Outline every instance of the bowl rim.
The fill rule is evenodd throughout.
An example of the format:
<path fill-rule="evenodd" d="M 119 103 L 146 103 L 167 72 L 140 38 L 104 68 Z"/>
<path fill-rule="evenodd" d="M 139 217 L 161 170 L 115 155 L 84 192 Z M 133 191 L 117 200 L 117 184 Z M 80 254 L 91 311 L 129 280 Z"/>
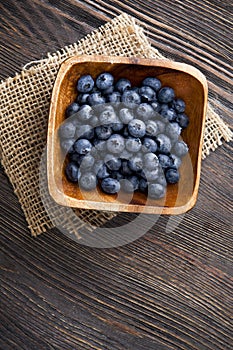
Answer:
<path fill-rule="evenodd" d="M 63 61 L 58 71 L 52 92 L 49 110 L 49 114 L 47 138 L 47 147 L 46 151 L 47 155 L 47 159 L 51 159 L 49 163 L 47 160 L 47 177 L 49 194 L 57 204 L 67 207 L 87 209 L 91 209 L 118 212 L 141 212 L 151 214 L 162 214 L 175 215 L 182 214 L 193 208 L 196 203 L 200 181 L 202 153 L 202 149 L 204 138 L 204 129 L 206 116 L 208 92 L 208 86 L 206 78 L 200 70 L 191 65 L 166 59 L 115 56 L 93 55 L 75 55 Z M 200 141 L 197 157 L 197 163 L 196 178 L 192 194 L 189 200 L 183 205 L 175 207 L 157 206 L 118 203 L 110 202 L 97 202 L 84 199 L 78 199 L 71 197 L 60 191 L 56 184 L 54 173 L 54 167 L 48 164 L 54 164 L 54 133 L 56 113 L 57 97 L 56 92 L 59 90 L 67 71 L 75 64 L 87 62 L 111 63 L 130 64 L 146 66 L 162 67 L 181 71 L 190 75 L 197 79 L 201 84 L 203 88 L 203 95 L 204 99 L 203 108 L 201 128 Z M 129 209 L 133 207 L 133 211 Z"/>

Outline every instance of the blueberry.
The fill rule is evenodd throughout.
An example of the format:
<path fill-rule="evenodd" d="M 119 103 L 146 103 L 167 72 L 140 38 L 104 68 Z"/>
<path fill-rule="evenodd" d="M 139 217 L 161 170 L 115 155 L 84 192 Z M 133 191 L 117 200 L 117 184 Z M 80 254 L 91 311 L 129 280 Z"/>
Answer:
<path fill-rule="evenodd" d="M 74 148 L 73 146 L 75 142 L 75 139 L 62 139 L 60 145 L 62 150 L 65 154 L 69 153 L 69 154 L 74 152 Z"/>
<path fill-rule="evenodd" d="M 88 191 L 92 190 L 96 187 L 97 183 L 97 180 L 95 174 L 91 172 L 87 172 L 83 174 L 82 174 L 79 179 L 79 184 L 80 188 L 81 188 Z"/>
<path fill-rule="evenodd" d="M 176 111 L 172 108 L 169 108 L 165 110 L 166 109 L 164 109 L 160 111 L 160 115 L 166 119 L 170 122 L 175 121 L 177 117 L 177 115 Z"/>
<path fill-rule="evenodd" d="M 167 122 L 167 121 L 158 120 L 154 121 L 156 122 L 158 130 L 158 133 L 164 133 L 165 131 L 166 126 Z"/>
<path fill-rule="evenodd" d="M 152 88 L 153 90 L 158 91 L 161 87 L 161 81 L 159 79 L 152 77 L 148 77 L 146 78 L 142 81 L 142 85 L 144 86 L 148 86 Z"/>
<path fill-rule="evenodd" d="M 99 118 L 95 115 L 93 115 L 88 121 L 89 124 L 93 127 L 95 127 L 99 125 Z"/>
<path fill-rule="evenodd" d="M 105 140 L 101 140 L 101 139 L 96 138 L 94 139 L 93 140 L 94 149 L 98 151 L 100 153 L 102 153 L 106 151 L 106 142 Z M 93 151 L 93 148 L 92 149 Z"/>
<path fill-rule="evenodd" d="M 97 172 L 97 179 L 103 179 L 109 177 L 110 175 L 109 171 L 105 164 L 102 164 L 99 168 Z"/>
<path fill-rule="evenodd" d="M 173 103 L 173 105 L 175 109 L 177 112 L 178 113 L 182 113 L 184 112 L 186 107 L 185 103 L 182 99 L 178 98 L 179 99 L 175 99 Z"/>
<path fill-rule="evenodd" d="M 67 121 L 60 125 L 59 130 L 59 135 L 62 139 L 66 139 L 73 138 L 75 135 L 76 128 L 72 122 Z"/>
<path fill-rule="evenodd" d="M 114 109 L 111 105 L 107 105 L 100 114 L 99 117 L 100 124 L 107 124 L 114 123 L 115 120 L 116 122 L 116 114 Z"/>
<path fill-rule="evenodd" d="M 132 170 L 134 172 L 138 172 L 142 170 L 143 168 L 143 162 L 142 157 L 139 156 L 139 155 L 135 155 L 131 157 L 128 161 L 128 165 L 131 171 Z"/>
<path fill-rule="evenodd" d="M 111 104 L 116 104 L 116 105 L 120 103 L 121 101 L 121 93 L 117 91 L 113 91 L 113 92 L 107 95 L 106 96 L 106 102 L 113 103 Z"/>
<path fill-rule="evenodd" d="M 112 170 L 115 171 L 119 170 L 122 164 L 122 163 L 121 159 L 117 157 L 112 155 L 113 154 L 107 154 L 104 158 L 104 162 L 106 165 L 108 169 L 112 171 Z"/>
<path fill-rule="evenodd" d="M 159 167 L 155 168 L 157 169 L 149 170 L 144 170 L 146 180 L 149 182 L 155 182 L 158 178 L 160 173 L 159 172 Z"/>
<path fill-rule="evenodd" d="M 78 114 L 78 119 L 81 121 L 87 121 L 91 119 L 93 115 L 93 111 L 92 107 L 86 104 L 85 104 L 81 106 L 79 111 Z"/>
<path fill-rule="evenodd" d="M 125 178 L 120 181 L 121 187 L 121 188 L 124 192 L 131 193 L 132 193 L 139 188 L 139 180 L 137 176 L 133 175 L 132 175 Z"/>
<path fill-rule="evenodd" d="M 139 182 L 139 190 L 144 193 L 146 193 L 148 188 L 148 183 L 146 179 L 142 178 L 141 178 Z"/>
<path fill-rule="evenodd" d="M 94 81 L 91 75 L 84 75 L 80 77 L 77 82 L 77 88 L 78 92 L 85 93 L 89 92 L 93 89 L 94 85 Z"/>
<path fill-rule="evenodd" d="M 115 132 L 119 132 L 123 130 L 124 128 L 124 124 L 120 121 L 121 120 L 117 117 L 115 121 L 113 122 L 115 123 L 111 123 L 111 127 L 114 133 Z"/>
<path fill-rule="evenodd" d="M 93 138 L 94 136 L 94 128 L 91 126 L 87 124 L 83 124 L 85 125 L 80 125 L 80 126 L 76 128 L 76 135 L 75 133 L 76 138 L 88 139 L 89 140 Z"/>
<path fill-rule="evenodd" d="M 90 141 L 86 139 L 81 139 L 77 140 L 74 144 L 74 148 L 75 150 L 78 154 L 82 154 L 84 155 L 90 152 L 92 148 L 92 145 Z"/>
<path fill-rule="evenodd" d="M 159 102 L 164 103 L 168 103 L 172 102 L 175 97 L 175 93 L 173 89 L 169 87 L 164 87 L 160 89 L 158 93 L 158 98 Z"/>
<path fill-rule="evenodd" d="M 173 153 L 179 157 L 183 157 L 188 151 L 189 150 L 187 144 L 183 141 L 177 141 L 173 147 Z"/>
<path fill-rule="evenodd" d="M 171 140 L 173 142 L 177 141 L 181 133 L 181 128 L 178 123 L 174 122 L 175 123 L 169 123 L 166 125 L 165 132 L 166 134 Z"/>
<path fill-rule="evenodd" d="M 165 171 L 160 171 L 156 180 L 156 183 L 160 184 L 164 187 L 166 188 L 167 184 L 166 178 L 164 172 Z"/>
<path fill-rule="evenodd" d="M 70 154 L 69 157 L 70 161 L 75 163 L 79 166 L 77 167 L 80 167 L 82 161 L 85 156 L 86 155 L 81 155 L 75 152 L 74 152 Z"/>
<path fill-rule="evenodd" d="M 166 169 L 164 168 L 168 168 L 172 166 L 173 166 L 173 159 L 167 155 L 165 154 L 159 154 L 158 156 L 159 162 L 162 167 L 162 168 Z"/>
<path fill-rule="evenodd" d="M 159 112 L 161 108 L 161 106 L 159 102 L 154 100 L 151 102 L 151 105 L 153 109 L 155 112 Z"/>
<path fill-rule="evenodd" d="M 119 117 L 122 122 L 122 123 L 127 124 L 132 120 L 134 119 L 134 116 L 132 110 L 131 110 L 127 108 L 123 108 L 119 110 Z"/>
<path fill-rule="evenodd" d="M 130 90 L 125 90 L 122 95 L 122 99 L 121 97 L 122 102 L 126 107 L 133 108 L 137 105 L 140 104 L 141 100 L 140 96 L 139 95 L 136 91 Z"/>
<path fill-rule="evenodd" d="M 102 73 L 96 78 L 96 84 L 97 88 L 101 90 L 105 90 L 112 86 L 114 81 L 114 77 L 110 73 L 106 72 Z"/>
<path fill-rule="evenodd" d="M 130 136 L 128 129 L 128 126 L 125 126 L 121 132 L 122 136 L 126 138 Z"/>
<path fill-rule="evenodd" d="M 164 134 L 160 134 L 158 135 L 157 135 L 156 139 L 158 147 L 158 150 L 160 153 L 169 154 L 170 150 L 171 152 L 171 146 L 172 148 L 171 142 L 169 138 L 169 137 Z"/>
<path fill-rule="evenodd" d="M 168 183 L 174 184 L 178 182 L 180 177 L 179 174 L 178 170 L 173 168 L 168 169 L 165 173 L 165 176 Z"/>
<path fill-rule="evenodd" d="M 100 125 L 95 128 L 95 132 L 98 139 L 103 140 L 107 140 L 112 134 L 112 130 L 110 126 L 108 125 Z"/>
<path fill-rule="evenodd" d="M 73 162 L 69 162 L 71 163 L 68 163 L 65 169 L 65 173 L 68 180 L 72 182 L 78 182 L 79 176 L 79 168 L 77 164 Z"/>
<path fill-rule="evenodd" d="M 131 83 L 128 79 L 122 78 L 118 80 L 115 85 L 115 89 L 119 92 L 122 93 L 126 90 L 130 89 L 131 87 Z"/>
<path fill-rule="evenodd" d="M 114 135 L 111 135 L 109 139 L 108 139 L 106 143 L 108 151 L 114 154 L 121 154 L 125 147 L 125 141 L 123 137 L 121 135 L 117 134 L 112 134 Z"/>
<path fill-rule="evenodd" d="M 152 136 L 156 136 L 157 135 L 159 131 L 158 129 L 157 122 L 153 120 L 150 120 L 146 122 L 146 135 L 152 137 Z"/>
<path fill-rule="evenodd" d="M 181 158 L 176 155 L 172 153 L 171 155 L 170 153 L 170 157 L 172 160 L 172 166 L 170 167 L 173 167 L 177 169 L 181 166 L 182 160 L 181 162 Z"/>
<path fill-rule="evenodd" d="M 141 137 L 145 136 L 146 131 L 146 127 L 144 122 L 138 119 L 133 119 L 133 120 L 129 122 L 128 126 L 128 130 L 131 136 L 138 137 L 142 138 Z"/>
<path fill-rule="evenodd" d="M 132 137 L 128 137 L 125 142 L 125 146 L 128 151 L 131 152 L 135 153 L 140 151 L 140 150 L 142 146 L 141 139 L 139 138 Z"/>
<path fill-rule="evenodd" d="M 83 105 L 83 104 L 87 104 L 87 100 L 89 96 L 89 93 L 80 93 L 77 97 L 76 101 L 80 104 Z"/>
<path fill-rule="evenodd" d="M 112 85 L 107 88 L 103 90 L 102 89 L 102 94 L 107 97 L 109 95 L 113 93 L 114 91 L 114 85 Z"/>
<path fill-rule="evenodd" d="M 103 179 L 101 183 L 101 187 L 103 191 L 109 194 L 114 194 L 119 192 L 120 188 L 120 182 L 116 179 L 114 179 L 110 177 Z"/>
<path fill-rule="evenodd" d="M 85 171 L 90 170 L 90 167 L 91 169 L 95 162 L 95 161 L 94 157 L 90 154 L 85 155 L 82 159 L 80 164 L 80 168 L 81 172 Z"/>
<path fill-rule="evenodd" d="M 155 155 L 155 154 L 151 152 L 149 153 L 144 154 L 143 159 L 145 167 L 145 169 L 149 170 L 153 170 L 158 168 L 159 162 L 157 155 Z"/>
<path fill-rule="evenodd" d="M 80 107 L 78 103 L 74 102 L 70 104 L 66 109 L 65 113 L 67 118 L 76 113 L 77 113 Z"/>
<path fill-rule="evenodd" d="M 121 156 L 120 154 L 121 159 L 127 159 L 127 160 L 131 158 L 133 154 L 125 148 L 121 154 Z M 141 140 L 139 139 L 138 139 L 139 141 Z M 127 143 L 127 140 L 126 141 Z"/>
<path fill-rule="evenodd" d="M 146 121 L 153 117 L 154 113 L 154 109 L 153 108 L 150 104 L 146 103 L 141 103 L 136 109 L 136 113 L 138 117 L 145 121 Z"/>
<path fill-rule="evenodd" d="M 157 144 L 152 138 L 146 137 L 143 139 L 142 146 L 142 152 L 146 153 L 147 152 L 156 152 L 157 150 Z"/>
<path fill-rule="evenodd" d="M 102 96 L 100 92 L 94 92 L 90 94 L 87 99 L 88 103 L 92 106 L 93 106 L 106 103 L 106 101 L 104 97 Z"/>
<path fill-rule="evenodd" d="M 111 171 L 111 176 L 109 177 L 111 177 L 118 180 L 119 181 L 123 179 L 124 179 L 124 175 L 123 175 L 118 171 Z"/>
<path fill-rule="evenodd" d="M 150 183 L 148 187 L 148 196 L 153 199 L 160 199 L 164 197 L 166 192 L 166 188 L 162 185 L 158 183 Z"/>
<path fill-rule="evenodd" d="M 183 113 L 179 113 L 177 116 L 176 120 L 179 124 L 182 129 L 185 129 L 189 124 L 189 119 L 187 115 Z"/>
<path fill-rule="evenodd" d="M 133 172 L 132 171 L 129 167 L 128 160 L 122 160 L 121 168 L 120 170 L 121 174 L 126 175 L 124 176 L 132 175 Z"/>
<path fill-rule="evenodd" d="M 151 87 L 147 86 L 142 86 L 139 90 L 139 94 L 141 98 L 141 101 L 144 102 L 151 102 L 156 99 L 156 94 L 155 92 Z"/>

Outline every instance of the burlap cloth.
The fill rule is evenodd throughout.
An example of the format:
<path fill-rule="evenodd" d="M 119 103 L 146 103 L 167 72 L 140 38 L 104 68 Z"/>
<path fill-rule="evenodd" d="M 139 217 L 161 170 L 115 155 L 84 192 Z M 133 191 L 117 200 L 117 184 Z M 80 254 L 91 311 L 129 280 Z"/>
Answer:
<path fill-rule="evenodd" d="M 56 76 L 61 63 L 70 56 L 80 54 L 99 54 L 117 56 L 133 56 L 151 58 L 164 58 L 155 48 L 151 47 L 140 26 L 133 18 L 125 14 L 121 14 L 80 41 L 64 48 L 53 54 L 48 54 L 47 58 L 36 62 L 29 63 L 20 74 L 0 83 L 0 115 L 1 119 L 0 130 L 1 140 L 0 138 L 1 161 L 10 180 L 24 212 L 31 233 L 35 236 L 54 226 L 65 226 L 68 232 L 73 231 L 77 236 L 79 228 L 86 227 L 92 229 L 107 221 L 116 214 L 93 210 L 74 210 L 57 205 L 49 196 L 44 180 L 46 176 L 45 167 L 39 167 L 46 143 L 48 114 L 51 94 Z M 203 150 L 203 159 L 209 154 L 211 150 L 215 150 L 224 140 L 229 142 L 233 134 L 209 104 L 208 107 Z"/>

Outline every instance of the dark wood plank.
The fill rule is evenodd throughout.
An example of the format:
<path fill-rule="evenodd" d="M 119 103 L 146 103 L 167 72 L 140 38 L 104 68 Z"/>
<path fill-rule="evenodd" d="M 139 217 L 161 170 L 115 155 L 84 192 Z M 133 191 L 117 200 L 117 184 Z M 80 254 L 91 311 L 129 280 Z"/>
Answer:
<path fill-rule="evenodd" d="M 196 207 L 182 217 L 177 218 L 148 216 L 141 222 L 142 229 L 150 220 L 151 228 L 147 234 L 129 245 L 112 249 L 95 249 L 81 245 L 65 236 L 55 229 L 37 238 L 30 237 L 24 217 L 12 188 L 2 168 L 0 174 L 1 280 L 0 349 L 63 349 L 106 349 L 163 350 L 167 349 L 200 350 L 230 350 L 232 346 L 232 325 L 230 321 L 232 305 L 232 230 L 232 143 L 225 144 L 203 162 L 199 197 Z M 168 57 L 190 63 L 199 68 L 208 76 L 211 97 L 216 99 L 215 106 L 225 120 L 232 124 L 232 75 L 231 24 L 232 5 L 230 1 L 159 1 L 105 1 L 13 0 L 2 0 L 0 6 L 1 19 L 0 24 L 0 79 L 14 75 L 29 61 L 46 57 L 47 52 L 52 52 L 79 39 L 122 11 L 133 15 L 141 21 L 152 44 Z M 127 214 L 121 214 L 106 226 L 118 227 L 132 221 L 134 216 Z"/>

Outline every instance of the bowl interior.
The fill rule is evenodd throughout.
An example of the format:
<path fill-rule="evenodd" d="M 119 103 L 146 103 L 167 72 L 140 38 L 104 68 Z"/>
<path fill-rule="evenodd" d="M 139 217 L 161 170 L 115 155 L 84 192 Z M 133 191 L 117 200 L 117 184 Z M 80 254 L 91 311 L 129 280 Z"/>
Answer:
<path fill-rule="evenodd" d="M 198 70 L 190 66 L 167 61 L 142 59 L 108 58 L 88 56 L 84 57 L 80 56 L 72 58 L 64 62 L 58 74 L 54 87 L 51 104 L 48 133 L 48 181 L 50 193 L 56 202 L 66 206 L 122 211 L 146 212 L 153 213 L 161 212 L 171 214 L 177 214 L 188 210 L 195 204 L 199 182 L 202 142 L 207 90 L 203 76 Z M 65 118 L 66 107 L 77 98 L 76 83 L 78 78 L 84 74 L 91 74 L 94 78 L 104 71 L 111 72 L 116 80 L 122 77 L 127 78 L 131 81 L 133 86 L 139 86 L 142 80 L 148 76 L 155 76 L 161 80 L 163 86 L 170 86 L 175 90 L 176 96 L 183 99 L 186 103 L 186 113 L 190 119 L 190 124 L 182 133 L 182 137 L 189 147 L 189 152 L 183 159 L 180 171 L 180 180 L 178 184 L 168 185 L 166 198 L 159 200 L 148 200 L 144 194 L 136 193 L 132 198 L 114 195 L 107 195 L 98 190 L 87 192 L 79 189 L 77 185 L 68 182 L 64 174 L 64 157 L 60 149 L 58 133 L 58 128 Z"/>

